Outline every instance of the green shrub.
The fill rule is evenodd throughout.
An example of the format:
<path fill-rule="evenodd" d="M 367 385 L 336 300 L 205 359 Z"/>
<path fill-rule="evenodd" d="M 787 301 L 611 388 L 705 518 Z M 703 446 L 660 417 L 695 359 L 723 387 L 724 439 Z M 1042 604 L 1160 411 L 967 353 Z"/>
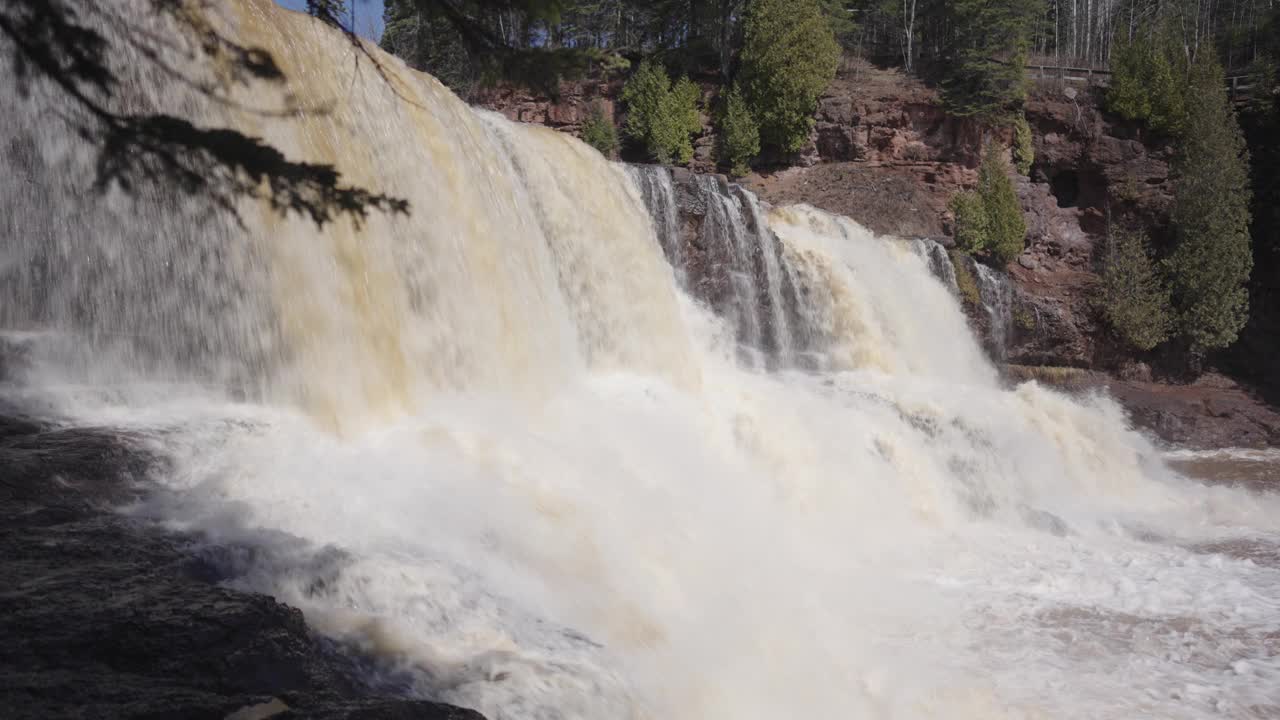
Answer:
<path fill-rule="evenodd" d="M 999 144 L 991 143 L 987 146 L 979 172 L 977 191 L 965 191 L 953 196 L 949 205 L 955 217 L 955 235 L 958 247 L 968 253 L 987 255 L 1000 265 L 1006 264 L 1022 252 L 1025 243 L 1026 227 L 1021 207 L 1008 174 L 1008 167 Z"/>
<path fill-rule="evenodd" d="M 1020 109 L 1026 97 L 1025 62 L 1036 20 L 1043 15 L 1043 7 L 1035 0 L 948 0 L 940 5 L 943 19 L 956 39 L 942 73 L 940 98 L 947 113 L 960 117 L 974 117 L 991 120 L 1005 120 Z"/>
<path fill-rule="evenodd" d="M 841 52 L 829 22 L 817 0 L 754 0 L 748 5 L 743 24 L 743 45 L 740 76 L 741 89 L 751 113 L 758 123 L 761 142 L 789 153 L 797 151 L 807 142 L 819 96 L 835 76 Z"/>
<path fill-rule="evenodd" d="M 1246 99 L 1245 112 L 1252 115 L 1266 115 L 1274 110 L 1280 97 L 1280 67 L 1275 58 L 1265 54 L 1259 54 L 1248 67 L 1245 72 L 1254 78 L 1252 86 Z M 1277 22 L 1276 30 L 1280 32 L 1280 22 Z M 1275 17 L 1280 20 L 1280 12 Z M 1276 43 L 1280 47 L 1280 40 Z"/>
<path fill-rule="evenodd" d="M 1181 131 L 1187 115 L 1186 90 L 1186 67 L 1179 54 L 1176 63 L 1169 50 L 1153 52 L 1149 82 L 1151 101 L 1151 108 L 1149 123 L 1154 130 L 1169 135 L 1176 135 Z"/>
<path fill-rule="evenodd" d="M 1245 142 L 1226 91 L 1223 72 L 1210 52 L 1202 52 L 1192 72 L 1188 111 L 1174 168 L 1175 183 L 1173 221 L 1175 242 L 1173 251 L 1166 262 L 1180 334 L 1187 340 L 1193 356 L 1201 356 L 1204 351 L 1232 344 L 1248 318 L 1248 295 L 1246 285 L 1252 270 L 1249 158 Z"/>
<path fill-rule="evenodd" d="M 1143 78 L 1146 59 L 1148 51 L 1144 42 L 1138 39 L 1132 42 L 1117 42 L 1112 50 L 1110 66 L 1111 75 L 1105 96 L 1105 103 L 1108 110 L 1126 119 L 1146 121 L 1151 115 L 1151 101 L 1149 91 Z"/>
<path fill-rule="evenodd" d="M 622 99 L 627 105 L 628 113 L 625 129 L 627 135 L 637 141 L 642 143 L 648 148 L 652 148 L 653 129 L 662 114 L 666 98 L 670 91 L 670 82 L 665 72 L 651 61 L 647 59 L 642 61 L 636 72 L 628 80 L 623 88 Z"/>
<path fill-rule="evenodd" d="M 674 85 L 669 99 L 671 103 L 671 112 L 679 119 L 682 129 L 689 134 L 696 134 L 702 130 L 702 122 L 699 110 L 701 104 L 702 94 L 701 88 L 686 76 L 682 76 Z"/>
<path fill-rule="evenodd" d="M 1120 230 L 1111 234 L 1102 268 L 1099 306 L 1106 321 L 1126 343 L 1139 350 L 1148 351 L 1168 338 L 1173 325 L 1169 290 L 1158 273 L 1150 253 L 1146 236 L 1140 232 Z"/>
<path fill-rule="evenodd" d="M 1014 138 L 1013 151 L 1014 165 L 1020 174 L 1029 176 L 1034 160 L 1034 149 L 1032 132 L 1024 114 L 1020 114 L 1016 118 L 1014 124 Z"/>
<path fill-rule="evenodd" d="M 962 191 L 951 198 L 949 205 L 955 220 L 955 238 L 957 245 L 962 251 L 972 254 L 984 252 L 989 244 L 989 230 L 981 196 L 976 191 Z"/>
<path fill-rule="evenodd" d="M 585 53 L 592 64 L 596 67 L 606 76 L 625 71 L 631 68 L 631 62 L 626 58 L 617 52 L 602 49 L 592 48 L 586 50 Z"/>
<path fill-rule="evenodd" d="M 606 113 L 602 103 L 596 102 L 592 107 L 587 119 L 582 126 L 581 135 L 582 140 L 596 149 L 607 158 L 612 159 L 619 145 L 616 127 L 610 115 Z"/>
<path fill-rule="evenodd" d="M 739 177 L 746 175 L 749 171 L 750 162 L 759 154 L 760 148 L 759 128 L 747 107 L 738 86 L 734 84 L 726 95 L 719 123 L 720 146 L 719 155 L 721 163 L 728 166 L 732 175 Z"/>
<path fill-rule="evenodd" d="M 1120 45 L 1112 51 L 1111 68 L 1112 74 L 1105 98 L 1107 109 L 1129 120 L 1144 122 L 1155 131 L 1174 136 L 1179 132 L 1186 115 L 1185 83 L 1179 80 L 1186 75 L 1186 67 L 1179 50 L 1167 39 L 1152 40 L 1140 38 Z"/>
<path fill-rule="evenodd" d="M 1131 173 L 1127 173 L 1124 180 L 1111 188 L 1111 193 L 1113 197 L 1127 203 L 1136 203 L 1141 197 L 1141 190 L 1139 186 L 1137 178 Z"/>
<path fill-rule="evenodd" d="M 955 273 L 957 284 L 957 288 L 963 303 L 969 307 L 976 308 L 982 306 L 980 289 L 969 265 L 969 256 L 959 249 L 951 249 L 949 253 Z"/>
<path fill-rule="evenodd" d="M 664 69 L 645 59 L 624 87 L 622 98 L 628 104 L 628 117 L 625 130 L 628 136 L 643 144 L 651 157 L 664 164 L 671 163 L 686 164 L 692 159 L 693 151 L 690 136 L 701 129 L 701 120 L 698 110 L 700 91 L 697 85 L 684 76 L 673 87 Z"/>
<path fill-rule="evenodd" d="M 987 145 L 979 172 L 979 192 L 985 212 L 988 232 L 987 250 L 1000 265 L 1004 265 L 1021 253 L 1024 248 L 1027 229 L 1021 206 L 1008 174 L 1008 168 L 1001 147 L 994 142 Z"/>

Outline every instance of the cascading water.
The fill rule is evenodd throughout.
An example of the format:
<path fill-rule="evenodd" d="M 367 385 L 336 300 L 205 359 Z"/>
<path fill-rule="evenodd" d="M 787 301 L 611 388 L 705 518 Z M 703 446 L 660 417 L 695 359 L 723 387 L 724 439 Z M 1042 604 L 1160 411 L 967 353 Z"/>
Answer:
<path fill-rule="evenodd" d="M 801 362 L 810 340 L 797 325 L 798 300 L 794 278 L 757 197 L 714 176 L 688 175 L 677 185 L 669 168 L 648 166 L 627 168 L 645 200 L 663 250 L 676 272 L 681 288 L 707 304 L 714 311 L 728 319 L 738 341 L 739 354 L 752 366 L 789 367 Z M 681 212 L 692 222 L 681 223 Z"/>
<path fill-rule="evenodd" d="M 666 256 L 676 272 L 678 284 L 683 288 L 688 288 L 688 272 L 684 246 L 681 235 L 680 212 L 670 169 L 659 166 L 627 166 L 627 173 L 640 191 L 654 225 L 656 234 Z"/>
<path fill-rule="evenodd" d="M 959 293 L 955 269 L 951 258 L 946 248 L 936 241 L 928 238 L 916 238 L 909 241 L 912 248 L 928 265 L 932 273 L 955 294 Z"/>
<path fill-rule="evenodd" d="M 997 359 L 1003 360 L 1007 349 L 1007 341 L 1012 322 L 1013 291 L 1008 279 L 995 270 L 981 263 L 970 261 L 977 280 L 980 300 L 988 316 L 989 332 L 993 353 Z"/>
<path fill-rule="evenodd" d="M 704 221 L 737 232 L 716 250 L 754 273 L 690 273 L 702 258 L 674 254 L 679 218 L 650 204 L 676 195 L 653 176 L 613 166 L 577 140 L 472 111 L 436 82 L 385 57 L 387 79 L 356 62 L 342 34 L 262 0 L 234 0 L 207 10 L 205 21 L 273 55 L 289 79 L 289 94 L 329 113 L 252 112 L 284 101 L 265 86 L 244 89 L 240 104 L 211 104 L 187 86 L 151 72 L 128 79 L 132 102 L 234 126 L 296 157 L 331 163 L 355 183 L 408 198 L 411 214 L 317 226 L 244 200 L 238 218 L 162 188 L 142 199 L 92 192 L 93 150 L 55 121 L 66 101 L 45 84 L 0 109 L 0 131 L 12 170 L 0 179 L 6 236 L 0 321 L 33 339 L 31 372 L 5 392 L 39 399 L 57 412 L 146 434 L 173 461 L 158 480 L 171 491 L 146 509 L 171 524 L 256 548 L 235 582 L 302 607 L 312 624 L 401 666 L 419 693 L 479 709 L 492 718 L 1133 718 L 1264 717 L 1280 709 L 1280 569 L 1195 549 L 1240 538 L 1280 541 L 1280 501 L 1234 489 L 1197 486 L 1174 475 L 1106 398 L 1068 398 L 1031 384 L 1002 390 L 950 293 L 918 251 L 806 206 L 763 211 L 748 196 L 716 186 Z M 750 339 L 776 355 L 808 353 L 810 371 L 762 372 L 736 350 Z M 142 24 L 148 6 L 134 0 L 107 3 Z M 733 278 L 729 285 L 699 291 L 698 277 Z"/>

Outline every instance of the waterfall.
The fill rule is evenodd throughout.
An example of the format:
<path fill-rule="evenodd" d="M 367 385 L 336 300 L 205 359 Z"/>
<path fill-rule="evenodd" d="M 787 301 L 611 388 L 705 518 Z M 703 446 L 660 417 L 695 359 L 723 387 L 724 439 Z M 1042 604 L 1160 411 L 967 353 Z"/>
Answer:
<path fill-rule="evenodd" d="M 688 269 L 681 234 L 679 208 L 670 169 L 658 166 L 627 166 L 627 173 L 639 189 L 654 225 L 656 234 L 666 257 L 675 270 L 678 283 L 682 288 L 688 289 Z"/>
<path fill-rule="evenodd" d="M 852 221 L 803 206 L 770 209 L 719 179 L 613 165 L 577 139 L 470 109 L 439 83 L 369 46 L 358 54 L 344 34 L 265 0 L 234 0 L 191 7 L 198 23 L 230 40 L 212 59 L 145 0 L 103 0 L 91 21 L 114 48 L 120 111 L 164 113 L 254 137 L 294 160 L 333 166 L 350 185 L 408 200 L 408 212 L 336 217 L 322 225 L 280 207 L 280 197 L 239 197 L 228 205 L 170 182 L 99 189 L 100 148 L 67 126 L 79 111 L 58 87 L 28 75 L 21 93 L 9 40 L 0 51 L 10 101 L 0 107 L 0 209 L 6 241 L 0 263 L 0 329 L 23 337 L 24 367 L 0 391 L 63 418 L 126 429 L 168 458 L 153 478 L 164 491 L 135 511 L 245 553 L 230 583 L 298 606 L 318 631 L 361 649 L 406 692 L 476 708 L 492 719 L 869 717 L 874 718 L 1247 718 L 1280 705 L 1275 569 L 1195 549 L 1237 540 L 1280 543 L 1280 501 L 1230 488 L 1198 486 L 1173 473 L 1109 398 L 1000 385 L 929 250 L 876 236 Z M 229 76 L 228 46 L 272 58 L 287 81 Z M 172 37 L 148 55 L 134 43 Z"/>
<path fill-rule="evenodd" d="M 682 288 L 702 300 L 707 306 L 728 319 L 737 339 L 739 355 L 753 367 L 786 367 L 798 364 L 807 345 L 803 328 L 796 328 L 797 297 L 790 268 L 757 196 L 716 176 L 685 174 L 678 184 L 669 168 L 639 165 L 627 169 L 641 191 L 665 255 L 675 269 Z M 687 228 L 679 221 L 682 211 L 691 220 Z"/>
<path fill-rule="evenodd" d="M 474 112 L 439 83 L 383 56 L 388 79 L 356 63 L 341 72 L 312 72 L 316 67 L 339 68 L 353 58 L 332 31 L 264 1 L 210 5 L 206 22 L 221 23 L 246 46 L 267 48 L 291 83 L 284 90 L 262 82 L 231 89 L 231 98 L 221 102 L 181 83 L 162 85 L 135 77 L 122 104 L 199 119 L 261 137 L 288 156 L 334 165 L 351 182 L 408 199 L 410 218 L 375 213 L 360 227 L 341 217 L 317 234 L 314 224 L 242 201 L 238 217 L 162 186 L 134 201 L 114 189 L 101 196 L 78 180 L 94 177 L 96 159 L 90 147 L 66 145 L 66 130 L 48 122 L 59 113 L 58 88 L 40 85 L 29 103 L 3 109 L 6 147 L 21 149 L 24 174 L 9 178 L 4 207 L 11 243 L 4 281 L 18 292 L 0 311 L 4 326 L 52 325 L 81 330 L 77 361 L 105 381 L 157 375 L 219 385 L 233 381 L 253 397 L 304 404 L 333 423 L 358 426 L 364 414 L 396 412 L 439 390 L 487 387 L 525 395 L 540 393 L 570 372 L 639 363 L 687 382 L 698 382 L 668 266 L 651 242 L 651 223 L 627 176 L 578 143 L 545 129 L 512 125 Z M 135 13 L 143 31 L 182 37 L 180 32 L 145 13 Z M 140 73 L 146 64 L 122 59 L 124 69 Z M 68 217 L 93 233 L 67 232 Z M 217 69 L 195 66 L 196 82 Z M 188 59 L 173 48 L 175 67 Z M 109 5 L 134 10 L 139 1 Z"/>
<path fill-rule="evenodd" d="M 932 273 L 955 294 L 959 293 L 955 269 L 947 249 L 936 241 L 928 238 L 915 238 L 908 241 L 914 252 L 927 263 Z"/>
<path fill-rule="evenodd" d="M 802 316 L 811 336 L 820 339 L 819 352 L 826 370 L 872 369 L 886 373 L 953 379 L 968 384 L 990 385 L 992 372 L 948 287 L 935 277 L 934 268 L 907 244 L 880 238 L 850 220 L 802 205 L 775 211 L 772 225 L 786 244 L 788 258 L 803 290 Z M 919 322 L 922 315 L 932 322 Z"/>
<path fill-rule="evenodd" d="M 977 279 L 981 303 L 988 316 L 990 337 L 994 356 L 999 360 L 1003 360 L 1007 350 L 1007 339 L 1012 326 L 1013 289 L 1008 280 L 1004 275 L 981 263 L 973 262 L 973 269 Z"/>

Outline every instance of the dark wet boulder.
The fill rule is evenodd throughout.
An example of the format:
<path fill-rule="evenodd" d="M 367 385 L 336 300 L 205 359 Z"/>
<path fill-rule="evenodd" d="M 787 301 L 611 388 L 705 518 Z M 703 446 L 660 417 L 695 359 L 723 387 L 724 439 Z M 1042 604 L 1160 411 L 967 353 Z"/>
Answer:
<path fill-rule="evenodd" d="M 138 438 L 109 430 L 52 428 L 30 420 L 5 416 L 0 419 L 0 638 L 0 703 L 6 718 L 238 718 L 411 718 L 471 720 L 481 717 L 472 711 L 405 697 L 404 693 L 368 684 L 362 671 L 369 661 L 311 632 L 300 612 L 267 596 L 222 588 L 191 540 L 113 511 L 146 493 L 145 474 L 160 465 Z"/>

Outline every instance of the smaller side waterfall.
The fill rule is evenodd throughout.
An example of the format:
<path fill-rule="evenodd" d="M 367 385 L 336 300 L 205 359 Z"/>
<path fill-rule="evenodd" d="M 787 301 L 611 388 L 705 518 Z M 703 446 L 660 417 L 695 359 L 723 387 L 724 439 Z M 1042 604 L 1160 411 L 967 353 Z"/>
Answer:
<path fill-rule="evenodd" d="M 658 166 L 632 166 L 627 169 L 648 207 L 661 247 L 674 268 L 681 287 L 708 305 L 729 323 L 737 340 L 740 358 L 747 366 L 762 368 L 796 366 L 807 344 L 798 311 L 799 302 L 793 273 L 774 232 L 770 229 L 764 208 L 753 194 L 729 183 L 719 176 L 697 175 Z"/>
<path fill-rule="evenodd" d="M 625 168 L 647 207 L 659 243 L 681 287 L 724 319 L 736 339 L 738 358 L 745 366 L 762 369 L 790 368 L 819 369 L 865 366 L 866 349 L 844 347 L 836 338 L 843 335 L 834 325 L 840 313 L 826 302 L 829 269 L 824 260 L 813 266 L 814 258 L 781 241 L 777 222 L 755 195 L 720 176 L 695 174 L 659 166 L 642 165 Z M 1013 288 L 1007 276 L 966 256 L 962 259 L 977 282 L 982 310 L 974 320 L 974 330 L 985 339 L 989 356 L 1003 362 L 1012 329 Z M 961 299 L 956 267 L 946 247 L 931 238 L 896 240 L 875 237 L 873 245 L 888 242 L 915 256 L 956 301 Z M 783 224 L 791 235 L 816 223 L 826 232 L 852 247 L 869 241 L 872 236 L 863 229 L 836 224 L 823 212 L 790 212 Z"/>
<path fill-rule="evenodd" d="M 946 248 L 936 241 L 928 238 L 916 238 L 908 241 L 910 247 L 924 261 L 931 271 L 953 294 L 958 296 L 959 292 L 955 269 L 950 256 Z"/>
<path fill-rule="evenodd" d="M 670 170 L 660 167 L 627 165 L 625 171 L 639 189 L 644 202 L 649 211 L 659 241 L 665 254 L 675 271 L 677 279 L 682 288 L 687 286 L 687 276 L 682 245 L 680 241 L 680 223 L 679 212 Z"/>
<path fill-rule="evenodd" d="M 778 358 L 789 363 L 795 360 L 796 340 L 793 334 L 793 325 L 788 316 L 787 301 L 784 297 L 784 287 L 792 299 L 791 306 L 794 312 L 796 301 L 794 275 L 788 266 L 784 266 L 786 259 L 777 236 L 770 227 L 760 202 L 756 196 L 738 186 L 733 186 L 734 197 L 748 212 L 745 219 L 750 228 L 750 233 L 760 242 L 759 251 L 767 295 L 769 315 L 773 330 L 774 349 Z"/>
<path fill-rule="evenodd" d="M 1012 325 L 1013 288 L 1006 276 L 981 263 L 973 262 L 974 270 L 978 282 L 980 299 L 989 319 L 989 336 L 992 347 L 992 353 L 996 360 L 1005 360 L 1008 339 Z"/>

